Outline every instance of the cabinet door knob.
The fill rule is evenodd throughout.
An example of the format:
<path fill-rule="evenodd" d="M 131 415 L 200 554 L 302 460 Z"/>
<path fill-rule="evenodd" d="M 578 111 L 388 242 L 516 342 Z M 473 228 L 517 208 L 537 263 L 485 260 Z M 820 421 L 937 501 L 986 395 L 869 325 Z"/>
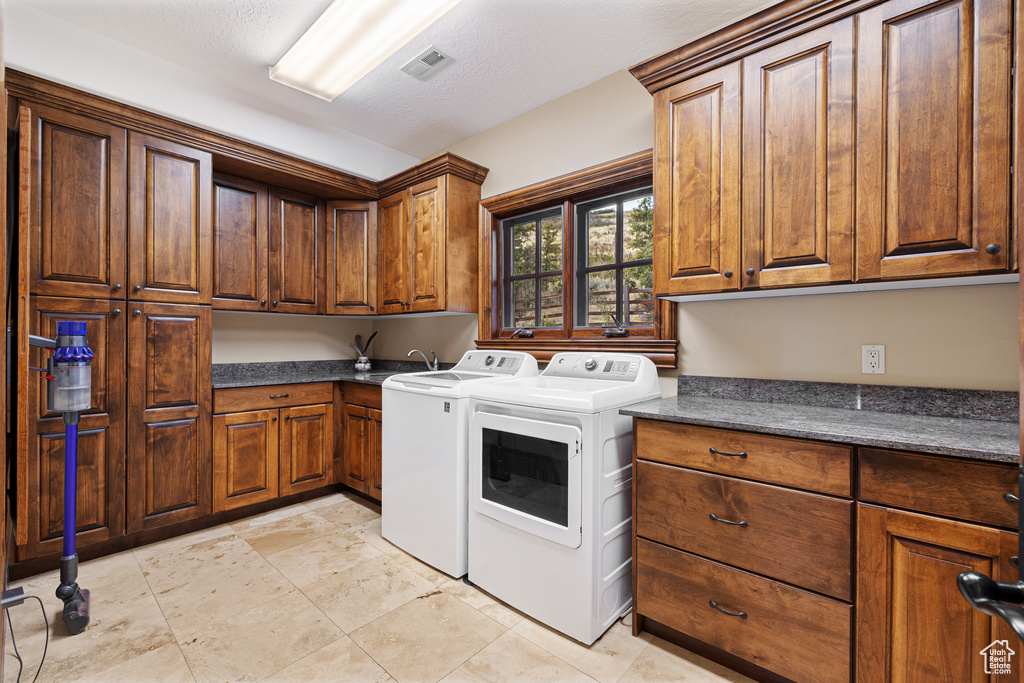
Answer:
<path fill-rule="evenodd" d="M 273 422 L 275 422 L 279 419 L 276 417 L 272 417 L 271 420 Z"/>
<path fill-rule="evenodd" d="M 136 285 L 132 288 L 134 292 L 138 292 L 142 290 L 142 288 L 140 285 Z"/>
<path fill-rule="evenodd" d="M 119 316 L 122 312 L 122 310 L 118 308 L 115 308 L 112 314 L 115 316 Z"/>
<path fill-rule="evenodd" d="M 265 306 L 266 305 L 266 301 L 267 300 L 263 299 L 259 301 L 261 306 Z"/>
<path fill-rule="evenodd" d="M 133 315 L 136 316 L 136 317 L 141 315 L 142 314 L 141 310 L 136 309 L 136 310 L 133 311 Z"/>
<path fill-rule="evenodd" d="M 745 272 L 747 276 L 753 276 L 756 272 L 754 268 L 750 267 L 752 268 L 747 268 Z"/>
<path fill-rule="evenodd" d="M 722 274 L 727 278 L 731 278 L 733 275 L 733 271 L 731 270 L 727 270 Z"/>
<path fill-rule="evenodd" d="M 272 303 L 272 305 L 276 307 L 278 305 L 278 301 L 277 300 L 273 300 Z"/>
<path fill-rule="evenodd" d="M 290 419 L 290 415 L 284 417 L 285 421 L 289 421 Z"/>
<path fill-rule="evenodd" d="M 370 304 L 372 305 L 369 305 L 369 310 L 374 311 L 372 310 L 376 310 L 375 309 L 374 305 Z"/>
<path fill-rule="evenodd" d="M 122 285 L 120 284 L 115 284 L 113 287 L 114 291 L 119 291 L 122 289 Z"/>
<path fill-rule="evenodd" d="M 409 302 L 404 302 L 404 305 L 408 307 L 409 306 L 411 306 L 411 303 Z"/>
<path fill-rule="evenodd" d="M 989 244 L 985 249 L 986 253 L 991 255 L 995 255 L 999 253 L 1002 249 L 999 244 Z"/>

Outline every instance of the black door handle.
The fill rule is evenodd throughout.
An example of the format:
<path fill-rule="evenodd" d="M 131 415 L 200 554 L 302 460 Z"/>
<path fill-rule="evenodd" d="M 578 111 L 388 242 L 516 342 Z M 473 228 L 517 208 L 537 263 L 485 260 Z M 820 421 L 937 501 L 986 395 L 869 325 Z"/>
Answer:
<path fill-rule="evenodd" d="M 722 519 L 718 517 L 712 512 L 709 516 L 710 519 L 714 521 L 720 522 L 724 524 L 738 526 L 744 528 L 748 528 L 748 524 L 744 519 L 738 522 Z"/>
<path fill-rule="evenodd" d="M 747 613 L 743 611 L 737 612 L 733 612 L 725 609 L 719 606 L 715 600 L 710 600 L 709 605 L 713 608 L 727 615 L 732 616 L 738 617 L 742 619 L 747 619 L 748 617 Z"/>

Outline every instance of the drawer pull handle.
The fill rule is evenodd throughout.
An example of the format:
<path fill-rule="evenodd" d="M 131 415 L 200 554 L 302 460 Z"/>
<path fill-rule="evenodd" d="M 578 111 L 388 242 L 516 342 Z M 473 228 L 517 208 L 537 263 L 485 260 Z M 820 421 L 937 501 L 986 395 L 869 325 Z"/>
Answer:
<path fill-rule="evenodd" d="M 1011 493 L 1005 493 L 1003 497 L 1006 501 L 1011 503 L 1015 503 L 1019 502 L 1018 496 Z"/>
<path fill-rule="evenodd" d="M 745 459 L 747 458 L 747 453 L 743 452 L 737 453 L 725 452 L 717 450 L 713 447 L 708 449 L 711 454 L 721 455 L 728 457 L 737 457 Z"/>
<path fill-rule="evenodd" d="M 738 612 L 733 612 L 725 609 L 719 606 L 716 601 L 710 599 L 709 605 L 713 608 L 727 615 L 732 616 L 738 617 L 742 619 L 747 619 L 748 617 L 747 613 L 742 611 Z"/>
<path fill-rule="evenodd" d="M 728 525 L 732 525 L 739 526 L 743 528 L 748 528 L 748 523 L 744 520 L 738 522 L 722 519 L 718 517 L 712 512 L 709 516 L 711 520 L 723 523 Z"/>
<path fill-rule="evenodd" d="M 290 394 L 279 394 L 275 395 L 271 395 L 268 397 L 272 399 L 281 398 L 286 398 L 290 396 Z"/>

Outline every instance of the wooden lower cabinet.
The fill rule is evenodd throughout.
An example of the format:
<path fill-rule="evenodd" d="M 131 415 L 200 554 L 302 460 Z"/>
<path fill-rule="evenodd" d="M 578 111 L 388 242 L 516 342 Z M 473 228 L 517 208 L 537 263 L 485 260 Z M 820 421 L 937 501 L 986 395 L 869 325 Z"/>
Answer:
<path fill-rule="evenodd" d="M 326 486 L 331 482 L 331 468 L 333 460 L 333 407 L 329 404 L 284 408 L 280 410 L 281 419 L 279 423 L 280 435 L 279 491 L 281 496 Z"/>
<path fill-rule="evenodd" d="M 830 599 L 650 541 L 638 538 L 636 546 L 636 597 L 639 609 L 646 616 L 767 669 L 798 682 L 848 681 L 850 677 L 852 609 L 850 604 Z"/>
<path fill-rule="evenodd" d="M 858 510 L 857 680 L 866 683 L 880 681 L 1023 681 L 1021 661 L 1011 659 L 1012 675 L 987 675 L 982 651 L 996 640 L 1008 640 L 1012 649 L 1020 650 L 1020 641 L 1003 621 L 973 609 L 961 596 L 955 583 L 960 572 L 978 571 L 998 581 L 1014 581 L 1018 573 L 1008 562 L 1017 550 L 1017 535 L 1009 532 L 936 517 L 860 504 Z"/>
<path fill-rule="evenodd" d="M 125 531 L 125 327 L 124 302 L 35 296 L 30 301 L 30 326 L 33 334 L 54 338 L 57 321 L 85 321 L 90 346 L 94 353 L 92 365 L 92 407 L 83 414 L 79 426 L 77 495 L 77 545 L 82 548 L 122 535 Z M 16 536 L 17 560 L 60 553 L 63 529 L 64 427 L 60 414 L 46 410 L 46 382 L 43 373 L 33 371 L 29 374 L 28 397 L 29 431 L 27 443 L 19 446 L 14 481 L 17 516 Z M 28 362 L 34 367 L 43 367 L 51 352 L 32 347 Z"/>
<path fill-rule="evenodd" d="M 254 411 L 216 415 L 213 420 L 214 438 L 213 468 L 214 480 L 214 511 L 219 512 L 269 500 L 278 496 L 279 484 L 278 467 L 279 451 L 278 410 L 260 410 Z"/>
<path fill-rule="evenodd" d="M 331 383 L 238 388 L 217 391 L 214 402 L 220 411 L 229 406 L 245 409 L 214 415 L 213 486 L 215 511 L 229 510 L 333 484 L 335 449 L 332 403 L 290 405 L 309 398 L 332 398 L 334 393 Z"/>
<path fill-rule="evenodd" d="M 344 447 L 344 475 L 342 480 L 345 485 L 380 500 L 382 488 L 381 475 L 381 441 L 382 413 L 380 409 L 381 395 L 381 388 L 349 383 L 345 383 L 343 390 L 345 401 L 343 409 Z"/>
<path fill-rule="evenodd" d="M 130 302 L 128 330 L 128 375 L 129 379 L 127 468 L 128 476 L 127 531 L 136 532 L 192 520 L 212 511 L 211 442 L 211 310 L 209 306 L 197 306 Z"/>

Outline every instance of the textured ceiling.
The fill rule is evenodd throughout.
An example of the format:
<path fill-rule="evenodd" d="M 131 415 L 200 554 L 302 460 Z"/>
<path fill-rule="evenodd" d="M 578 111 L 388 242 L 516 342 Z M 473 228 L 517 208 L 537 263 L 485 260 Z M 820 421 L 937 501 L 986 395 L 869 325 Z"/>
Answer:
<path fill-rule="evenodd" d="M 330 0 L 13 0 L 225 83 L 225 92 L 243 92 L 289 113 L 296 122 L 326 122 L 420 159 L 444 150 L 453 144 L 608 75 L 678 45 L 772 2 L 764 0 L 465 0 L 331 104 L 270 81 L 267 71 L 328 5 Z M 400 66 L 432 44 L 453 57 L 454 62 L 426 81 L 418 81 L 398 70 Z"/>

